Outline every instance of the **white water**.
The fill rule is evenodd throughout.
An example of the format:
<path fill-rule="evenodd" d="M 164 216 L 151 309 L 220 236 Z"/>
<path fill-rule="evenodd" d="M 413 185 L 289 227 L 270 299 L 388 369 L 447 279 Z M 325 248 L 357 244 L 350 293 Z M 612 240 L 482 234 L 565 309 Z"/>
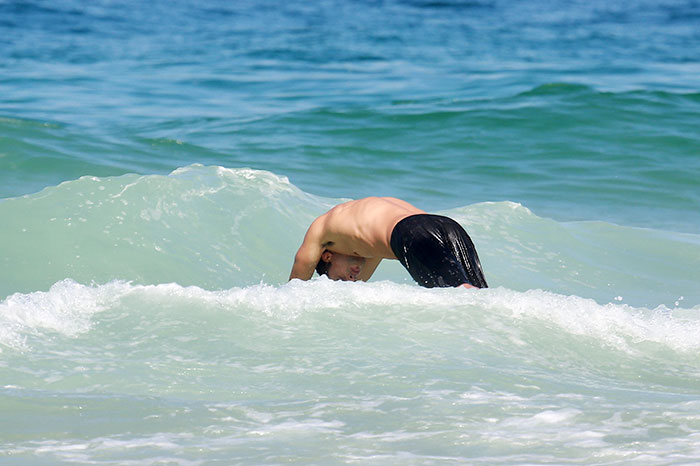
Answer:
<path fill-rule="evenodd" d="M 413 285 L 381 281 L 374 283 L 336 283 L 323 278 L 279 286 L 259 285 L 213 292 L 174 284 L 146 286 L 118 282 L 90 287 L 70 281 L 57 282 L 48 292 L 11 295 L 0 304 L 2 322 L 3 438 L 10 438 L 1 453 L 25 461 L 111 462 L 147 464 L 160 461 L 187 464 L 218 460 L 250 463 L 305 462 L 439 463 L 482 462 L 643 462 L 661 464 L 698 456 L 699 396 L 700 309 L 644 309 L 540 291 L 517 292 L 499 287 L 480 291 L 422 289 Z"/>

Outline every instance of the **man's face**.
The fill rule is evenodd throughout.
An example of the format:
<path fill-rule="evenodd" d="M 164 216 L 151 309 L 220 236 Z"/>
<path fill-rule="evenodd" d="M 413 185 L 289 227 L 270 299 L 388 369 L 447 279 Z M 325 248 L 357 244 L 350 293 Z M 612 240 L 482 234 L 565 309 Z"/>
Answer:
<path fill-rule="evenodd" d="M 332 253 L 331 260 L 331 264 L 328 271 L 328 277 L 333 280 L 356 281 L 365 263 L 365 258 L 355 256 L 351 256 L 338 253 Z"/>

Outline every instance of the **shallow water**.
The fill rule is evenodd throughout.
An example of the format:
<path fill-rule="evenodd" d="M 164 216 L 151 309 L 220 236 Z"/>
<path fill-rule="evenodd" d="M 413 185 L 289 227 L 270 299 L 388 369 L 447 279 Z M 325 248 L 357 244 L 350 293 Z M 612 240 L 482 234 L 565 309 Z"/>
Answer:
<path fill-rule="evenodd" d="M 48 292 L 12 296 L 1 305 L 6 326 L 3 378 L 14 382 L 3 387 L 4 412 L 12 414 L 14 423 L 3 425 L 4 455 L 31 462 L 36 458 L 72 462 L 202 462 L 235 460 L 254 463 L 319 462 L 425 463 L 604 462 L 642 461 L 657 464 L 696 458 L 698 419 L 698 308 L 647 310 L 540 291 L 517 292 L 502 288 L 465 293 L 460 290 L 429 290 L 388 281 L 354 285 L 320 280 L 280 286 L 258 285 L 215 292 L 176 285 L 138 286 L 117 282 L 92 288 L 69 281 L 59 282 Z"/>

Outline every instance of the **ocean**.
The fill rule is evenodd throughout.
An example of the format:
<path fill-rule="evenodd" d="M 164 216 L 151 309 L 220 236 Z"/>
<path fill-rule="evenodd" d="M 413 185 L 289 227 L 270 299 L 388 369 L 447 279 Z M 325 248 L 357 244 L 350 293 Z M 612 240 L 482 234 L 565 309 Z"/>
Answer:
<path fill-rule="evenodd" d="M 700 3 L 696 0 L 581 1 L 427 0 L 210 1 L 0 0 L 0 464 L 203 464 L 552 464 L 700 464 Z M 367 196 L 394 196 L 459 221 L 474 239 L 490 289 L 421 289 L 397 261 L 385 261 L 368 283 L 287 280 L 294 256 L 311 221 L 338 203 Z"/>

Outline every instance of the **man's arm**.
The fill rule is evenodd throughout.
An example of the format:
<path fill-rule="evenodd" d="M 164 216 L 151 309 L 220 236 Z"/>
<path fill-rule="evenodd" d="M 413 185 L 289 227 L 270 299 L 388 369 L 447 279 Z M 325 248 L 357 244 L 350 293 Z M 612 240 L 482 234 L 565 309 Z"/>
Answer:
<path fill-rule="evenodd" d="M 290 280 L 297 278 L 304 280 L 309 280 L 313 275 L 314 271 L 323 251 L 319 248 L 306 247 L 302 245 L 296 255 L 289 279 Z"/>
<path fill-rule="evenodd" d="M 324 249 L 321 243 L 321 225 L 320 218 L 312 223 L 304 238 L 303 242 L 295 256 L 294 263 L 290 275 L 289 280 L 296 278 L 304 280 L 308 280 L 312 278 L 316 266 L 321 257 Z"/>

